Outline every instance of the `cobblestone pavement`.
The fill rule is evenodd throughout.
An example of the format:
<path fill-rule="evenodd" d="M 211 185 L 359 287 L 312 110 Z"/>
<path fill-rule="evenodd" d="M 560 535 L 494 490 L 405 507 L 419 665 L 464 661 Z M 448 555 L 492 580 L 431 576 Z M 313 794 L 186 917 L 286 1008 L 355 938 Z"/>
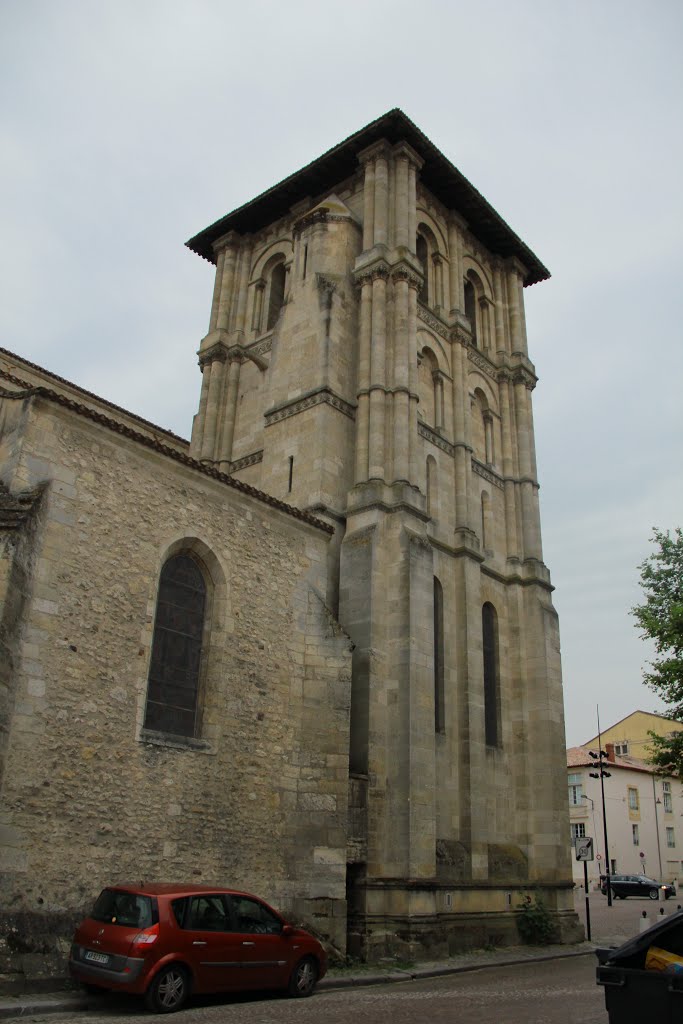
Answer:
<path fill-rule="evenodd" d="M 319 991 L 309 1000 L 294 1000 L 278 997 L 217 997 L 198 1000 L 174 1019 L 180 1024 L 322 1024 L 414 1024 L 428 1017 L 430 1024 L 510 1024 L 567 1024 L 567 1020 L 580 1020 L 582 1024 L 607 1024 L 603 992 L 595 983 L 595 957 L 590 954 L 559 960 L 536 962 L 392 984 Z M 140 1002 L 105 996 L 99 1009 L 70 1014 L 33 1015 L 20 1018 L 35 1024 L 46 1024 L 75 1020 L 79 1024 L 151 1024 L 155 1017 L 141 1011 Z"/>

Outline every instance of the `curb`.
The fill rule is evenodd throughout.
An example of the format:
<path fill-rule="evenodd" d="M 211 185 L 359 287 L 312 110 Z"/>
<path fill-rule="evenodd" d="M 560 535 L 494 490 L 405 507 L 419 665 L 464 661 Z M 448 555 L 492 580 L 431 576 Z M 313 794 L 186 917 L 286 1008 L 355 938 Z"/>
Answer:
<path fill-rule="evenodd" d="M 465 964 L 423 967 L 409 970 L 399 970 L 335 977 L 329 975 L 320 981 L 317 987 L 321 990 L 330 990 L 390 983 L 405 982 L 433 978 L 497 967 L 506 967 L 581 956 L 594 955 L 596 946 L 591 948 L 571 951 L 500 959 L 483 960 L 478 962 L 472 961 Z"/>
<path fill-rule="evenodd" d="M 581 956 L 593 955 L 596 947 L 592 945 L 588 948 L 510 957 L 485 959 L 458 964 L 433 965 L 406 970 L 397 969 L 337 976 L 328 975 L 319 982 L 318 990 L 326 991 L 421 980 L 498 967 L 506 967 Z M 66 993 L 39 995 L 26 995 L 0 998 L 0 1019 L 24 1018 L 33 1015 L 94 1010 L 98 1004 L 88 997 Z"/>

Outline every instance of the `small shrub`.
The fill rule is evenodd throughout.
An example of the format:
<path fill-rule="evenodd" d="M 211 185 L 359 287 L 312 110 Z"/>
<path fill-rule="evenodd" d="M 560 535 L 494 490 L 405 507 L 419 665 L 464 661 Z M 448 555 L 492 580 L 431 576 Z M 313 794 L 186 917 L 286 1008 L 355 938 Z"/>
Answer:
<path fill-rule="evenodd" d="M 528 895 L 519 907 L 520 912 L 517 916 L 517 925 L 520 936 L 525 943 L 531 945 L 547 945 L 553 942 L 556 936 L 556 927 L 550 912 L 540 897 L 536 895 L 533 899 Z"/>

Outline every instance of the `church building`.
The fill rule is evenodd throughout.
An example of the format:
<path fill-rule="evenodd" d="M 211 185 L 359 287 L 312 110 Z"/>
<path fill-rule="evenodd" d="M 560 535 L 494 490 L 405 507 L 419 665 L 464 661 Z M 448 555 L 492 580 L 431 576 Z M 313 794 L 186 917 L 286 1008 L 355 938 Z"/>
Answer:
<path fill-rule="evenodd" d="M 443 954 L 473 945 L 516 941 L 515 915 L 526 893 L 541 893 L 565 942 L 578 938 L 569 855 L 559 631 L 541 540 L 532 404 L 536 373 L 528 354 L 523 289 L 550 276 L 542 263 L 467 180 L 400 110 L 393 110 L 191 239 L 187 245 L 216 268 L 208 331 L 199 346 L 198 408 L 189 443 L 4 350 L 0 360 L 0 915 L 33 935 L 60 932 L 104 884 L 124 878 L 213 882 L 253 890 L 354 956 Z"/>

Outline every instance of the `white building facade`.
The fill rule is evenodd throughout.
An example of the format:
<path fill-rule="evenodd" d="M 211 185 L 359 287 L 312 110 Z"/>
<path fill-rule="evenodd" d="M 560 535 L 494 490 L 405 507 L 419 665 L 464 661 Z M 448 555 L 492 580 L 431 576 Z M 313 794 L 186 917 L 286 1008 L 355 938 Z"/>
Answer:
<path fill-rule="evenodd" d="M 613 743 L 602 745 L 606 753 L 604 785 L 604 801 L 610 873 L 644 874 L 657 880 L 669 882 L 683 877 L 683 787 L 679 779 L 658 774 L 645 762 L 633 757 L 616 755 Z M 599 773 L 597 762 L 588 751 L 598 752 L 597 746 L 567 748 L 567 775 L 574 884 L 584 884 L 584 865 L 573 856 L 576 839 L 593 837 L 595 860 L 588 862 L 589 889 L 597 887 L 600 875 L 605 873 L 607 861 L 603 823 L 601 780 L 590 775 Z"/>

